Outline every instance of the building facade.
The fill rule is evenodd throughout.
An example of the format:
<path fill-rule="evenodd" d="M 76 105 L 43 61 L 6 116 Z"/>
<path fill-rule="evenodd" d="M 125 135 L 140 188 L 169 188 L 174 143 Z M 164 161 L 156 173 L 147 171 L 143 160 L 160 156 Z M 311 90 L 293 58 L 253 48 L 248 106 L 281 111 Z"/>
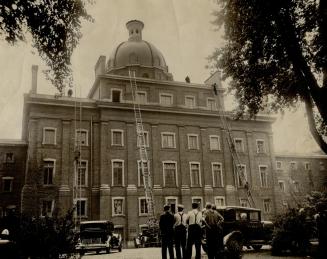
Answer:
<path fill-rule="evenodd" d="M 281 213 L 286 209 L 290 207 L 296 207 L 302 203 L 305 199 L 307 194 L 313 191 L 327 191 L 327 156 L 319 154 L 305 155 L 283 154 L 276 154 L 276 176 L 277 180 L 276 197 L 280 202 L 276 208 L 277 213 Z"/>
<path fill-rule="evenodd" d="M 220 206 L 226 205 L 253 206 L 262 209 L 263 219 L 270 219 L 280 210 L 280 196 L 279 183 L 288 172 L 276 171 L 277 162 L 283 160 L 281 156 L 276 158 L 273 146 L 272 124 L 275 118 L 260 113 L 255 120 L 246 119 L 234 121 L 231 114 L 224 109 L 223 91 L 218 73 L 214 74 L 202 84 L 174 81 L 162 53 L 152 44 L 142 39 L 143 22 L 133 20 L 126 24 L 129 36 L 128 40 L 118 45 L 107 62 L 105 56 L 100 56 L 95 66 L 95 80 L 86 98 L 76 98 L 69 96 L 52 96 L 37 94 L 37 66 L 32 67 L 32 90 L 25 96 L 24 103 L 22 143 L 27 143 L 20 148 L 26 155 L 26 168 L 22 167 L 21 211 L 42 216 L 50 216 L 55 213 L 64 214 L 76 204 L 76 216 L 81 220 L 111 219 L 126 240 L 132 240 L 147 221 L 148 217 L 138 146 L 139 142 L 136 133 L 134 109 L 134 99 L 140 104 L 149 161 L 141 161 L 148 164 L 152 177 L 156 214 L 160 214 L 164 204 L 170 204 L 173 211 L 178 203 L 184 204 L 186 210 L 191 209 L 191 202 L 198 202 L 203 206 L 208 201 Z M 236 149 L 238 156 L 237 167 L 241 168 L 245 177 L 238 175 L 232 160 L 232 149 Z M 255 204 L 249 204 L 247 194 L 246 181 L 250 186 Z M 138 89 L 134 98 L 132 93 L 131 84 L 135 79 Z M 226 137 L 232 133 L 232 144 Z M 313 181 L 319 181 L 318 176 L 313 176 Z"/>
<path fill-rule="evenodd" d="M 27 143 L 23 141 L 15 140 L 0 140 L 0 217 L 8 215 L 10 211 L 21 211 L 21 191 L 25 181 L 25 169 L 26 157 Z"/>

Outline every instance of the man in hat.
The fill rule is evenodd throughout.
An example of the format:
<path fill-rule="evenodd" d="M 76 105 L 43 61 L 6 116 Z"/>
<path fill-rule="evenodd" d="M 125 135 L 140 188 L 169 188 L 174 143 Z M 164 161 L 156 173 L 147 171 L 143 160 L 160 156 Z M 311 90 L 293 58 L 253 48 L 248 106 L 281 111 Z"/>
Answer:
<path fill-rule="evenodd" d="M 167 248 L 169 252 L 169 257 L 170 259 L 174 259 L 173 242 L 173 238 L 174 232 L 173 228 L 174 224 L 174 215 L 170 213 L 170 205 L 164 205 L 164 211 L 162 215 L 160 217 L 159 224 L 161 236 L 162 259 L 167 259 Z"/>
<path fill-rule="evenodd" d="M 175 245 L 176 255 L 177 259 L 186 258 L 186 224 L 187 216 L 184 212 L 184 207 L 182 204 L 178 204 L 177 208 L 178 212 L 174 215 L 175 220 L 174 229 Z"/>
<path fill-rule="evenodd" d="M 197 203 L 192 203 L 192 210 L 188 212 L 188 218 L 187 216 L 188 226 L 188 234 L 186 250 L 186 257 L 187 259 L 191 259 L 192 257 L 192 250 L 193 244 L 195 245 L 196 255 L 195 254 L 195 259 L 200 259 L 201 257 L 201 246 L 202 230 L 201 226 L 202 222 L 202 213 L 203 212 L 199 211 L 199 204 Z"/>
<path fill-rule="evenodd" d="M 212 206 L 209 202 L 206 206 L 206 213 L 204 217 L 204 221 L 206 233 L 207 249 L 208 259 L 217 259 L 220 257 L 220 253 L 219 255 L 221 249 L 220 238 L 222 235 L 222 230 L 220 225 L 223 220 L 223 217 L 216 211 L 212 210 Z"/>

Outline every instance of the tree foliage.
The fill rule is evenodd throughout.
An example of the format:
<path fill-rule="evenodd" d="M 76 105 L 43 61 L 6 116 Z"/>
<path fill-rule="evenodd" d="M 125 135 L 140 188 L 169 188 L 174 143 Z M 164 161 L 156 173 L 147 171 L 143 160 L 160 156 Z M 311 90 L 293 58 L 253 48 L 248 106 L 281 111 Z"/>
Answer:
<path fill-rule="evenodd" d="M 327 68 L 327 1 L 321 0 L 248 0 L 244 1 L 238 0 L 218 0 L 218 8 L 213 14 L 216 19 L 212 22 L 219 28 L 224 27 L 226 44 L 222 47 L 215 50 L 209 58 L 212 67 L 222 70 L 223 79 L 230 78 L 231 82 L 230 88 L 235 91 L 239 103 L 238 112 L 241 115 L 248 112 L 253 116 L 261 110 L 267 108 L 274 112 L 282 111 L 286 108 L 292 107 L 299 102 L 304 102 L 307 114 L 310 130 L 314 138 L 324 152 L 327 153 L 327 144 L 323 137 L 326 133 L 327 115 Z"/>
<path fill-rule="evenodd" d="M 75 254 L 75 246 L 77 242 L 76 235 L 74 228 L 75 226 L 73 216 L 73 210 L 71 210 L 63 217 L 59 217 L 55 215 L 52 217 L 32 217 L 28 215 L 12 214 L 0 220 L 0 230 L 5 228 L 9 230 L 10 236 L 9 236 L 15 246 L 15 251 L 10 251 L 16 255 L 8 258 L 39 258 L 37 259 L 59 258 L 60 255 L 65 254 L 69 256 Z"/>
<path fill-rule="evenodd" d="M 0 0 L 0 38 L 11 44 L 26 40 L 26 35 L 30 34 L 32 38 L 32 44 L 37 50 L 40 56 L 49 68 L 46 72 L 47 77 L 58 90 L 62 92 L 64 87 L 72 85 L 71 66 L 70 59 L 73 51 L 82 35 L 81 32 L 81 21 L 84 19 L 89 21 L 93 20 L 88 14 L 85 8 L 85 2 L 82 0 Z"/>

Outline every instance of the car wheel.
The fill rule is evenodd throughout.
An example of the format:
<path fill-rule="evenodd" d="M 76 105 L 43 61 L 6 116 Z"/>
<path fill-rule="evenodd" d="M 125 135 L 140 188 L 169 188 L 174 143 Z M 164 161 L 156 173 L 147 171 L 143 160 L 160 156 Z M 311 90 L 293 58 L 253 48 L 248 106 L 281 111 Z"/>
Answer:
<path fill-rule="evenodd" d="M 252 247 L 255 251 L 259 251 L 262 247 L 262 245 L 252 245 Z"/>
<path fill-rule="evenodd" d="M 110 248 L 106 248 L 106 253 L 109 254 L 110 252 Z"/>
<path fill-rule="evenodd" d="M 119 253 L 120 252 L 122 251 L 122 247 L 120 246 L 118 249 Z"/>
<path fill-rule="evenodd" d="M 80 251 L 82 252 L 79 252 L 80 256 L 82 256 L 86 253 L 84 251 Z"/>

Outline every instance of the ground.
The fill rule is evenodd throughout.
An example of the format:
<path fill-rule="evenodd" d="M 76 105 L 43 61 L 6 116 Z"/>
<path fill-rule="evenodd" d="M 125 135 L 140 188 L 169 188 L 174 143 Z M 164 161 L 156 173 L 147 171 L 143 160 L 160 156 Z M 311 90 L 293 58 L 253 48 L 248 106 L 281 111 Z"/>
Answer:
<path fill-rule="evenodd" d="M 161 259 L 161 252 L 160 248 L 140 248 L 138 249 L 124 249 L 121 253 L 114 251 L 110 254 L 100 254 L 98 255 L 94 253 L 89 253 L 82 257 L 84 259 L 141 259 Z M 283 257 L 271 256 L 270 253 L 269 247 L 264 247 L 260 252 L 256 252 L 252 250 L 246 250 L 244 251 L 242 259 L 258 259 L 262 258 L 267 259 L 271 258 L 272 259 L 300 259 L 304 257 L 293 257 L 295 256 L 289 257 L 285 256 Z M 202 256 L 203 259 L 207 258 L 204 252 Z"/>

